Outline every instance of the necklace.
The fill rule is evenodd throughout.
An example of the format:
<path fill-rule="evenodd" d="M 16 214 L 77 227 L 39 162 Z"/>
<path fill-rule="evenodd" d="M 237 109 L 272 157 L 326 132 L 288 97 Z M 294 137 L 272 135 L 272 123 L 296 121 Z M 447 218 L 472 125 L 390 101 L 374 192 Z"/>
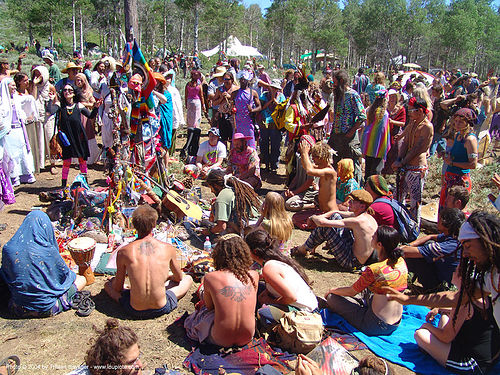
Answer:
<path fill-rule="evenodd" d="M 74 105 L 68 107 L 67 105 L 66 109 L 67 113 L 70 117 L 71 116 L 74 110 L 75 106 L 75 104 L 72 104 Z"/>

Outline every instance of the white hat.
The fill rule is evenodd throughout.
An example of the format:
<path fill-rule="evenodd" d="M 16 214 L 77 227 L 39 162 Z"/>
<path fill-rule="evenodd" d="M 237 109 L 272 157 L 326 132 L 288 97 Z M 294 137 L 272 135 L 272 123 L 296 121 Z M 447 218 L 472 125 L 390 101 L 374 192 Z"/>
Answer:
<path fill-rule="evenodd" d="M 276 88 L 278 90 L 282 90 L 281 82 L 280 79 L 273 79 L 271 83 L 270 84 L 269 83 L 270 87 Z"/>

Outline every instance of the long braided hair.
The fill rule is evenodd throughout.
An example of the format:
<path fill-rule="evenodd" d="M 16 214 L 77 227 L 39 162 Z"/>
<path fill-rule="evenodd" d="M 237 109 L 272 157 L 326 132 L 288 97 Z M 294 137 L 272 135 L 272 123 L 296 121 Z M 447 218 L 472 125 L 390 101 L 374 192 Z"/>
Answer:
<path fill-rule="evenodd" d="M 484 277 L 487 272 L 492 272 L 495 267 L 500 272 L 500 244 L 497 239 L 500 238 L 500 216 L 477 210 L 472 213 L 467 221 L 478 235 L 484 251 L 487 255 L 488 259 L 485 265 L 478 265 L 468 258 L 466 258 L 462 255 L 458 271 L 461 277 L 461 285 L 456 309 L 453 318 L 453 322 L 455 323 L 463 298 L 465 292 L 470 302 L 474 299 L 474 291 L 478 285 L 482 294 L 483 293 L 484 281 Z M 483 315 L 486 310 L 485 301 L 483 299 Z M 499 297 L 499 293 L 494 301 Z"/>
<path fill-rule="evenodd" d="M 226 176 L 226 174 L 223 170 L 217 169 L 212 169 L 207 176 L 206 183 L 213 186 L 228 187 L 233 189 L 235 196 L 235 213 L 237 220 L 237 222 L 241 229 L 248 225 L 249 217 L 249 213 L 254 207 L 258 212 L 262 204 L 257 194 L 250 185 L 233 176 Z"/>

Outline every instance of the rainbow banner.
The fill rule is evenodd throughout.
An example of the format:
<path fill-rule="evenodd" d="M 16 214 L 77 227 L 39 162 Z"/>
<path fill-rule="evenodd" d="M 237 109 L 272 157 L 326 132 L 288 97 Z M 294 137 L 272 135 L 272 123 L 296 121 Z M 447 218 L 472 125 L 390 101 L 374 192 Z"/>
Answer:
<path fill-rule="evenodd" d="M 142 53 L 142 52 L 135 38 L 132 50 L 132 57 L 134 64 L 134 66 L 140 68 L 143 72 L 144 76 L 143 79 L 144 79 L 142 88 L 141 95 L 149 110 L 154 108 L 154 101 L 152 96 L 152 92 L 156 85 L 156 81 L 148 64 Z"/>

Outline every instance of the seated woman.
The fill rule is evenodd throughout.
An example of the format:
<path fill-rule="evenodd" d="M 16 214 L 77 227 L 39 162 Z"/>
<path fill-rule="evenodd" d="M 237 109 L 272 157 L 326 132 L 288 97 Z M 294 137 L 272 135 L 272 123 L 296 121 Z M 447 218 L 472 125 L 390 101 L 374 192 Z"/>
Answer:
<path fill-rule="evenodd" d="M 92 345 L 87 352 L 85 358 L 85 365 L 80 367 L 67 375 L 123 375 L 127 374 L 136 375 L 141 375 L 144 368 L 141 358 L 141 354 L 136 333 L 130 328 L 126 326 L 120 326 L 117 319 L 108 319 L 104 328 L 102 331 L 97 331 L 98 335 L 92 342 Z"/>
<path fill-rule="evenodd" d="M 491 300 L 480 298 L 469 302 L 457 311 L 453 309 L 446 312 L 441 309 L 433 309 L 427 316 L 427 321 L 416 331 L 414 336 L 418 346 L 432 356 L 438 363 L 454 373 L 467 374 L 481 374 L 486 373 L 496 361 L 500 352 L 500 333 L 494 318 Z M 461 284 L 459 276 L 462 271 L 459 267 L 453 275 L 453 282 L 458 288 Z M 437 327 L 431 324 L 438 312 L 442 313 Z"/>
<path fill-rule="evenodd" d="M 285 210 L 285 202 L 282 196 L 275 192 L 267 192 L 262 208 L 262 215 L 254 226 L 254 228 L 262 227 L 265 230 L 275 239 L 279 242 L 279 250 L 289 256 L 289 251 L 287 248 L 287 242 L 291 237 L 293 229 L 293 225 L 292 220 Z"/>
<path fill-rule="evenodd" d="M 276 240 L 273 240 L 267 232 L 261 229 L 251 232 L 246 236 L 245 241 L 248 245 L 253 259 L 262 266 L 262 278 L 265 283 L 265 290 L 258 295 L 258 303 L 263 305 L 258 311 L 258 316 L 261 322 L 264 326 L 276 324 L 283 315 L 287 312 L 295 310 L 311 312 L 317 310 L 318 306 L 317 299 L 311 288 L 309 279 L 303 269 L 296 261 L 289 257 L 284 255 L 279 249 L 279 245 Z"/>
<path fill-rule="evenodd" d="M 8 286 L 12 297 L 9 303 L 9 309 L 15 316 L 24 318 L 53 316 L 63 311 L 70 309 L 70 301 L 74 294 L 86 286 L 86 277 L 76 275 L 65 263 L 59 253 L 59 249 L 51 222 L 48 216 L 41 211 L 36 210 L 29 213 L 11 240 L 4 245 L 2 252 L 2 266 L 0 270 L 0 276 Z"/>
<path fill-rule="evenodd" d="M 403 311 L 402 305 L 397 302 L 388 300 L 382 288 L 388 286 L 401 291 L 405 290 L 407 286 L 407 267 L 402 255 L 402 251 L 397 247 L 400 240 L 400 235 L 395 229 L 387 226 L 380 226 L 373 237 L 372 246 L 377 250 L 379 261 L 366 267 L 361 276 L 351 287 L 332 288 L 325 296 L 330 310 L 340 315 L 352 325 L 367 335 L 389 335 L 398 327 Z M 364 291 L 362 299 L 351 298 Z"/>

